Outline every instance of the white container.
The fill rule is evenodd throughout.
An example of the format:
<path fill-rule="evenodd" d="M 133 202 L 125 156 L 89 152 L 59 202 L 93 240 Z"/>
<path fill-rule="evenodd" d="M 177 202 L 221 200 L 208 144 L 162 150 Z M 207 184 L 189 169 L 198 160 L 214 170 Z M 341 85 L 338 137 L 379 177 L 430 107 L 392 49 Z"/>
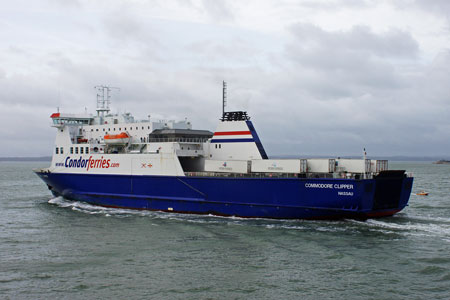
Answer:
<path fill-rule="evenodd" d="M 307 171 L 307 159 L 300 159 L 300 173 L 306 173 Z"/>
<path fill-rule="evenodd" d="M 281 159 L 277 160 L 267 159 L 262 160 L 251 160 L 251 172 L 270 173 L 301 173 L 301 159 Z"/>
<path fill-rule="evenodd" d="M 335 170 L 335 159 L 307 159 L 307 171 L 313 173 L 333 173 Z"/>
<path fill-rule="evenodd" d="M 371 160 L 371 172 L 375 172 L 377 173 L 386 170 L 388 170 L 388 161 L 386 160 Z"/>
<path fill-rule="evenodd" d="M 365 159 L 338 159 L 337 162 L 337 166 L 339 170 L 351 173 L 367 173 L 371 171 L 371 162 L 369 159 L 363 160 Z"/>
<path fill-rule="evenodd" d="M 214 172 L 235 173 L 248 173 L 250 164 L 249 161 L 243 160 L 205 160 L 205 171 L 210 172 Z"/>

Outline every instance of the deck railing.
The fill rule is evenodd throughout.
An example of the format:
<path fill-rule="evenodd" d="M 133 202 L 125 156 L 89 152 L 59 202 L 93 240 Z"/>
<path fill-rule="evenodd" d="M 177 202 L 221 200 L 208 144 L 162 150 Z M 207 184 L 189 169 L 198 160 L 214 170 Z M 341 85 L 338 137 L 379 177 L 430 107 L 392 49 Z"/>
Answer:
<path fill-rule="evenodd" d="M 345 176 L 335 173 L 233 173 L 211 172 L 185 172 L 185 175 L 189 177 L 216 177 L 239 178 L 301 178 L 314 178 L 318 179 L 322 178 L 349 179 L 364 179 L 363 174 L 357 173 L 346 173 Z M 373 178 L 373 174 L 366 174 L 366 179 Z"/>
<path fill-rule="evenodd" d="M 207 142 L 209 138 L 190 138 L 176 137 L 174 138 L 149 138 L 148 141 L 149 143 L 164 142 L 169 142 L 188 143 L 203 143 Z"/>

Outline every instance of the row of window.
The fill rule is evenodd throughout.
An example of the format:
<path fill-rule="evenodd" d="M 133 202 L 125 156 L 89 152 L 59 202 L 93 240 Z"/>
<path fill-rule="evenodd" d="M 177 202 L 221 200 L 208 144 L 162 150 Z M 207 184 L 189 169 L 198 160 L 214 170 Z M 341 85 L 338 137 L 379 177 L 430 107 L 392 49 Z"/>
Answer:
<path fill-rule="evenodd" d="M 217 149 L 217 148 L 221 149 L 221 144 L 215 144 L 215 148 Z"/>
<path fill-rule="evenodd" d="M 89 147 L 70 147 L 70 154 L 89 154 Z M 64 147 L 56 147 L 55 150 L 55 154 L 64 154 Z"/>
<path fill-rule="evenodd" d="M 137 129 L 135 130 L 139 130 L 139 127 L 138 126 L 134 127 Z M 129 130 L 133 130 L 133 127 L 129 127 Z M 123 129 L 119 128 L 118 127 L 118 131 L 120 131 Z M 124 130 L 127 130 L 127 127 L 124 127 Z M 106 131 L 106 128 L 103 128 L 103 131 Z M 113 131 L 116 131 L 116 128 L 113 128 Z M 144 126 L 142 126 L 142 130 L 144 130 Z M 97 127 L 96 131 L 98 132 L 99 130 Z M 108 131 L 111 131 L 110 127 L 109 129 L 108 127 Z M 95 131 L 93 130 L 95 129 L 91 129 L 91 132 Z M 148 126 L 148 129 L 150 129 L 150 126 Z"/>

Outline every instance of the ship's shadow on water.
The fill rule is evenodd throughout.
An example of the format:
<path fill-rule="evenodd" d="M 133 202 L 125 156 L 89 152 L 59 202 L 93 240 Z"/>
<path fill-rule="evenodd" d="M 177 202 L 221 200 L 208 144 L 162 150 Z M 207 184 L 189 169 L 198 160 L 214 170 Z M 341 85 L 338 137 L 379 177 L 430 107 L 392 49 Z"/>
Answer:
<path fill-rule="evenodd" d="M 432 218 L 428 217 L 411 215 L 406 212 L 402 212 L 390 217 L 374 219 L 369 219 L 364 221 L 351 219 L 331 220 L 279 220 L 275 219 L 228 217 L 209 215 L 203 215 L 172 213 L 155 211 L 141 211 L 126 209 L 110 208 L 93 205 L 77 201 L 68 200 L 62 197 L 58 197 L 48 200 L 48 204 L 64 209 L 83 214 L 100 216 L 112 218 L 145 218 L 150 219 L 153 225 L 162 225 L 164 221 L 169 221 L 178 222 L 180 226 L 184 223 L 191 224 L 200 224 L 230 226 L 247 226 L 255 228 L 264 228 L 268 230 L 282 230 L 299 231 L 321 233 L 329 233 L 345 235 L 352 235 L 378 238 L 388 240 L 405 238 L 409 236 L 434 236 L 450 243 L 450 218 Z"/>

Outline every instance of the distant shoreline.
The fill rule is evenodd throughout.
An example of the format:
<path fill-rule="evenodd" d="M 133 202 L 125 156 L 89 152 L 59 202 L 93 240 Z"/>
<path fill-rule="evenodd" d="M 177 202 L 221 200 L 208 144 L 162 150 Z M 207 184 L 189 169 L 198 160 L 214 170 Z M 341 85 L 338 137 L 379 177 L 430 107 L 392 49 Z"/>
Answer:
<path fill-rule="evenodd" d="M 25 161 L 23 162 L 32 161 L 51 161 L 52 158 L 49 156 L 45 156 L 41 157 L 0 157 L 0 162 L 11 161 Z"/>

